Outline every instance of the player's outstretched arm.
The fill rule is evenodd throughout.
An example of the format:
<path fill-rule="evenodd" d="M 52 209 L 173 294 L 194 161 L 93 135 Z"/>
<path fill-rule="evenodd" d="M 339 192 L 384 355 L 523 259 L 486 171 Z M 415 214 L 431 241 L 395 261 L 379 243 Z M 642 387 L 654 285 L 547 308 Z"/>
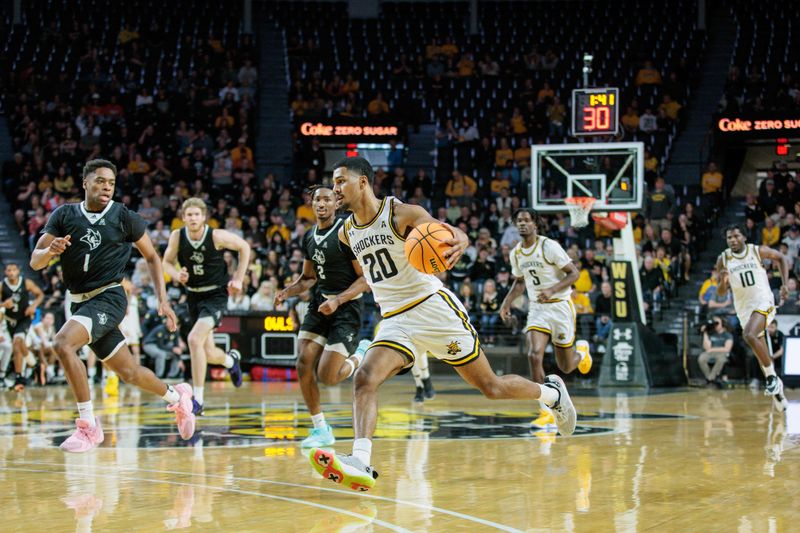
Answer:
<path fill-rule="evenodd" d="M 30 264 L 31 268 L 38 271 L 46 267 L 52 258 L 63 253 L 70 244 L 71 236 L 61 237 L 57 237 L 51 234 L 44 233 L 39 239 L 31 257 Z"/>
<path fill-rule="evenodd" d="M 305 259 L 303 266 L 303 270 L 300 276 L 292 283 L 276 293 L 274 301 L 276 307 L 289 298 L 303 293 L 311 289 L 317 283 L 317 279 L 312 260 Z"/>
<path fill-rule="evenodd" d="M 353 267 L 356 273 L 359 277 L 346 289 L 340 293 L 333 299 L 325 301 L 319 306 L 318 311 L 326 315 L 332 314 L 337 310 L 339 306 L 357 297 L 363 293 L 371 290 L 365 278 L 361 267 L 357 260 L 352 260 Z"/>
<path fill-rule="evenodd" d="M 187 283 L 189 275 L 185 267 L 178 271 L 176 267 L 178 250 L 179 248 L 180 230 L 174 230 L 170 235 L 167 247 L 164 253 L 161 264 L 164 273 L 183 284 Z"/>
<path fill-rule="evenodd" d="M 780 292 L 781 301 L 778 305 L 782 305 L 789 297 L 787 284 L 788 280 L 789 264 L 788 258 L 779 251 L 763 245 L 758 248 L 758 251 L 760 256 L 765 259 L 769 259 L 778 263 L 782 281 Z"/>
<path fill-rule="evenodd" d="M 423 208 L 419 206 L 408 204 L 399 203 L 394 206 L 395 225 L 401 235 L 407 234 L 410 228 L 413 228 L 421 224 L 430 223 L 443 224 L 440 221 L 434 218 Z M 444 225 L 450 229 L 454 236 L 443 241 L 450 245 L 449 249 L 443 253 L 443 257 L 447 263 L 448 269 L 453 267 L 458 261 L 466 249 L 469 245 L 469 238 L 464 232 L 457 228 L 445 223 Z"/>
<path fill-rule="evenodd" d="M 251 251 L 250 245 L 243 239 L 235 234 L 225 230 L 215 229 L 212 234 L 213 241 L 217 249 L 222 248 L 237 252 L 238 256 L 238 263 L 236 271 L 228 284 L 229 288 L 236 292 L 241 291 L 245 276 L 250 263 Z"/>
<path fill-rule="evenodd" d="M 146 261 L 148 268 L 159 303 L 158 310 L 158 315 L 167 317 L 167 329 L 172 332 L 177 330 L 177 318 L 173 310 L 170 305 L 166 291 L 164 274 L 162 268 L 162 263 L 146 231 L 134 244 Z"/>

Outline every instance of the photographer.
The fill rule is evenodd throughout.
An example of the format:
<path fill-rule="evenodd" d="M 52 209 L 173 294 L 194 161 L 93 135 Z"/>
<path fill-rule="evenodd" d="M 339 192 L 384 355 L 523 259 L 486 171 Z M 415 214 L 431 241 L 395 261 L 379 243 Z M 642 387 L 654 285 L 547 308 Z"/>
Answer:
<path fill-rule="evenodd" d="M 727 360 L 733 345 L 733 338 L 732 333 L 728 332 L 721 317 L 714 317 L 701 327 L 703 334 L 703 346 L 704 352 L 699 355 L 698 363 L 709 385 L 713 383 L 721 388 L 725 385 L 720 381 L 719 376 Z M 709 361 L 713 359 L 714 363 L 713 369 L 709 367 Z"/>

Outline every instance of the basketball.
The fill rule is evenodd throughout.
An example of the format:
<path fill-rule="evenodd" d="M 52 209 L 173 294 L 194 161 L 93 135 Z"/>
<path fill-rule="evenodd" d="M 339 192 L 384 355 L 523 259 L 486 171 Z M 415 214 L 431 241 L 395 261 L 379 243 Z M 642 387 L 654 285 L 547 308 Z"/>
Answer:
<path fill-rule="evenodd" d="M 428 274 L 436 274 L 448 270 L 444 256 L 444 252 L 448 250 L 451 246 L 444 241 L 453 237 L 451 230 L 441 223 L 426 223 L 415 227 L 408 236 L 405 243 L 405 253 L 410 264 L 419 271 Z"/>

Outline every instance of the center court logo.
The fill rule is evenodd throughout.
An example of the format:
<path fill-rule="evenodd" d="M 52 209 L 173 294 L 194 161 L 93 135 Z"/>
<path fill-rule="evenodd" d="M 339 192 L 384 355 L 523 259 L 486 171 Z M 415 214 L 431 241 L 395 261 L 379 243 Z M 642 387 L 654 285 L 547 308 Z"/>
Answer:
<path fill-rule="evenodd" d="M 113 438 L 107 437 L 108 446 L 123 448 L 156 448 L 189 446 L 201 438 L 204 446 L 229 446 L 252 447 L 281 444 L 293 446 L 308 435 L 313 426 L 309 415 L 285 404 L 270 406 L 266 413 L 262 405 L 250 405 L 206 410 L 193 441 L 183 441 L 177 437 L 173 418 L 165 415 L 160 404 L 136 406 L 113 404 L 106 401 L 100 410 L 109 436 L 113 431 Z M 536 415 L 532 412 L 520 411 L 500 411 L 496 412 L 459 410 L 423 411 L 396 407 L 380 409 L 375 439 L 403 440 L 424 437 L 433 440 L 518 439 L 540 438 L 544 435 L 559 438 L 555 426 L 536 426 L 531 424 Z M 620 419 L 686 419 L 684 415 L 633 413 L 621 416 L 617 413 L 579 413 L 578 427 L 571 438 L 614 433 Z M 41 421 L 40 432 L 53 446 L 59 445 L 70 433 L 72 426 L 72 411 L 66 408 L 62 411 L 48 411 Z M 353 439 L 351 406 L 347 404 L 325 405 L 327 421 L 333 426 L 336 439 Z M 0 414 L 0 427 L 16 428 L 20 423 L 20 414 Z M 122 415 L 129 420 L 134 413 L 138 422 L 134 425 L 119 424 L 117 417 Z M 26 423 L 34 422 L 29 412 Z"/>

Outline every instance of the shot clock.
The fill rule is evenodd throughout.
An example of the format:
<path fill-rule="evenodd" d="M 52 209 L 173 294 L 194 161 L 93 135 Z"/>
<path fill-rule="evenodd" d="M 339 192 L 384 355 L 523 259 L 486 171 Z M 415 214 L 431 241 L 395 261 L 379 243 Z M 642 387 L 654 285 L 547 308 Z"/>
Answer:
<path fill-rule="evenodd" d="M 577 136 L 606 135 L 617 134 L 619 115 L 619 96 L 617 88 L 594 88 L 592 89 L 574 89 L 572 95 L 572 135 Z"/>

